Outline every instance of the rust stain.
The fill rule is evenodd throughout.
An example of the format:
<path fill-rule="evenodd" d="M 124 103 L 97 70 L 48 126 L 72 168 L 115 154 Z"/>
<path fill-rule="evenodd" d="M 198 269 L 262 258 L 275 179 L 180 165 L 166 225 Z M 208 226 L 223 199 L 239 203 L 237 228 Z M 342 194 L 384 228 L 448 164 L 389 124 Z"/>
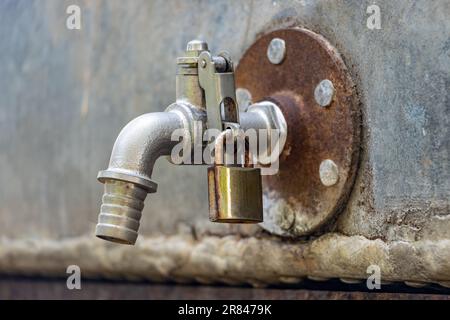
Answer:
<path fill-rule="evenodd" d="M 295 214 L 295 221 L 285 233 L 296 236 L 309 234 L 321 226 L 341 208 L 346 201 L 353 183 L 357 165 L 360 136 L 360 114 L 354 85 L 341 58 L 337 52 L 323 37 L 308 30 L 296 28 L 279 30 L 264 35 L 249 48 L 242 58 L 236 70 L 237 87 L 245 88 L 251 92 L 254 102 L 268 99 L 278 103 L 288 121 L 288 135 L 286 145 L 280 160 L 280 170 L 277 175 L 264 177 L 264 190 L 266 203 L 283 199 L 283 205 Z M 339 166 L 339 182 L 334 186 L 326 187 L 320 182 L 319 171 L 320 163 L 326 159 L 331 159 Z M 324 79 L 332 80 L 335 90 L 335 94 L 331 105 L 325 108 L 319 106 L 314 99 L 314 88 Z M 286 43 L 286 55 L 284 61 L 278 65 L 271 64 L 266 55 L 268 45 L 273 37 L 284 39 Z"/>

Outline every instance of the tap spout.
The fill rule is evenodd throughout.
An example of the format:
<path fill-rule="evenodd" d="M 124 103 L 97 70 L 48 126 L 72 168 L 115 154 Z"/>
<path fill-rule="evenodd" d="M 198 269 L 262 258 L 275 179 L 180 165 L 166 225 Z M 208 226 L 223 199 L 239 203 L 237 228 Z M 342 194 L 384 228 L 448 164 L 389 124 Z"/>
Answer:
<path fill-rule="evenodd" d="M 104 193 L 98 223 L 96 227 L 96 236 L 109 241 L 125 244 L 134 244 L 137 238 L 141 215 L 147 193 L 155 193 L 158 185 L 151 179 L 154 164 L 159 157 L 169 155 L 174 145 L 179 142 L 171 140 L 172 133 L 176 130 L 185 128 L 185 122 L 180 113 L 168 111 L 144 114 L 129 122 L 122 130 L 117 138 L 112 151 L 108 169 L 99 172 L 98 180 L 104 184 Z"/>

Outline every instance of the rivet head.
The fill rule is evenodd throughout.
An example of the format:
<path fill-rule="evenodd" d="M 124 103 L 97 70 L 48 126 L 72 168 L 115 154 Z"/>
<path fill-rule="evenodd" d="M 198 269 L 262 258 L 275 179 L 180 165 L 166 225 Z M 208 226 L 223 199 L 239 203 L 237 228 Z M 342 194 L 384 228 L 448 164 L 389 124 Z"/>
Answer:
<path fill-rule="evenodd" d="M 329 159 L 325 159 L 327 160 L 322 161 L 320 165 L 319 171 L 320 179 L 323 185 L 326 186 L 330 186 L 334 185 L 338 182 L 339 178 L 339 170 L 335 162 Z"/>
<path fill-rule="evenodd" d="M 201 63 L 201 67 L 204 68 L 205 68 L 207 64 L 206 60 L 202 59 Z"/>
<path fill-rule="evenodd" d="M 314 96 L 316 101 L 320 106 L 325 107 L 329 106 L 331 104 L 335 91 L 334 85 L 333 84 L 330 80 L 326 79 L 320 82 L 316 87 L 314 92 Z"/>
<path fill-rule="evenodd" d="M 267 56 L 269 60 L 272 64 L 279 64 L 284 60 L 286 53 L 286 47 L 285 42 L 283 39 L 277 38 L 273 38 L 275 39 L 272 39 L 267 49 Z"/>

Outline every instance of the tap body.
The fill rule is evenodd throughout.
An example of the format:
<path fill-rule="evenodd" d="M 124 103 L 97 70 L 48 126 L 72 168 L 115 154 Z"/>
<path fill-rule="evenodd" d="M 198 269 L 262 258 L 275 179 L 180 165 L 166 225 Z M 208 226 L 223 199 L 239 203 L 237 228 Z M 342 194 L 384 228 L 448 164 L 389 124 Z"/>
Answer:
<path fill-rule="evenodd" d="M 208 50 L 206 42 L 194 40 L 189 43 L 185 55 L 177 60 L 178 65 L 176 83 L 176 101 L 163 112 L 148 113 L 140 116 L 129 122 L 122 130 L 117 138 L 112 151 L 108 168 L 98 173 L 98 180 L 104 184 L 104 193 L 96 231 L 96 236 L 105 240 L 125 244 L 134 244 L 137 238 L 140 221 L 145 199 L 147 194 L 156 192 L 158 184 L 151 179 L 155 162 L 159 157 L 171 155 L 172 149 L 180 142 L 173 139 L 173 133 L 177 130 L 182 132 L 184 141 L 188 141 L 190 147 L 188 151 L 193 152 L 196 141 L 201 141 L 205 131 L 208 127 L 208 112 L 206 106 L 205 91 L 199 84 L 198 66 L 200 54 Z M 265 101 L 250 106 L 246 112 L 239 112 L 239 124 L 242 129 L 279 129 L 286 133 L 286 125 L 282 113 L 274 103 Z M 228 61 L 222 57 L 215 58 L 216 69 L 226 70 Z"/>

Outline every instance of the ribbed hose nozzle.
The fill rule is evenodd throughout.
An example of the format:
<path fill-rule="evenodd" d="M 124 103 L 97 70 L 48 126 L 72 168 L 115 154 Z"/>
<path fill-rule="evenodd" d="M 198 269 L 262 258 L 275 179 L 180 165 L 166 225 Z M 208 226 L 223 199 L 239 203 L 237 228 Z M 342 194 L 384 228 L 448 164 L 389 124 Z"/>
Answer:
<path fill-rule="evenodd" d="M 104 194 L 102 200 L 102 204 L 96 229 L 96 236 L 105 240 L 118 243 L 133 245 L 137 238 L 141 215 L 147 193 L 148 191 L 133 183 L 110 179 L 105 179 L 104 184 Z"/>

